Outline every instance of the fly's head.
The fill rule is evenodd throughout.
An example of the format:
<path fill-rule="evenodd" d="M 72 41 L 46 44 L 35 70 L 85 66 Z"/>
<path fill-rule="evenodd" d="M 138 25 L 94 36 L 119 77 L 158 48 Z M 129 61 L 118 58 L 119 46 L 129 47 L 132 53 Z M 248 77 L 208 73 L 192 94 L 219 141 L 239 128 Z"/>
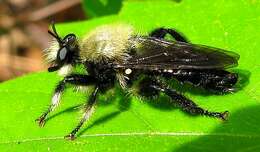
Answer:
<path fill-rule="evenodd" d="M 58 70 L 64 66 L 66 65 L 75 64 L 77 60 L 78 56 L 78 51 L 79 51 L 77 39 L 75 34 L 71 34 L 73 33 L 67 35 L 63 38 L 60 37 L 57 32 L 54 24 L 52 24 L 52 31 L 48 31 L 48 33 L 54 37 L 57 41 L 59 45 L 59 48 L 56 55 L 56 59 L 52 62 L 52 64 L 48 69 L 49 72 L 57 71 Z"/>

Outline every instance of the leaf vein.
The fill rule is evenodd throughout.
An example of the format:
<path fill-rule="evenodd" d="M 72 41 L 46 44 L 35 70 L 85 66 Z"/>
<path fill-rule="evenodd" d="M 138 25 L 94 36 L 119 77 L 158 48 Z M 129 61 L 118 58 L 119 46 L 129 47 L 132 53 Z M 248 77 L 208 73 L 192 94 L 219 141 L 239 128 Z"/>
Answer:
<path fill-rule="evenodd" d="M 164 136 L 169 137 L 196 136 L 213 136 L 211 137 L 220 136 L 224 137 L 241 138 L 260 138 L 260 134 L 240 134 L 222 133 L 212 133 L 194 132 L 131 132 L 127 133 L 103 133 L 89 134 L 81 135 L 79 138 L 99 137 L 111 137 L 130 136 L 128 137 L 135 136 Z M 64 140 L 64 137 L 58 136 L 56 137 L 44 137 L 28 139 L 23 139 L 19 140 L 9 141 L 0 142 L 0 144 L 6 144 L 21 143 L 38 141 L 57 140 Z"/>

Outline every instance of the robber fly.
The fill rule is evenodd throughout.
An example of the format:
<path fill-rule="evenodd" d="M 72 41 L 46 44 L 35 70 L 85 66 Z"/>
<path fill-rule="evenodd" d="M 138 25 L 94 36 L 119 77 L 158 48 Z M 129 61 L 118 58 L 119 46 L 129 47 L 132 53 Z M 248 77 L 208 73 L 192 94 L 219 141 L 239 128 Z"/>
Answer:
<path fill-rule="evenodd" d="M 161 92 L 169 97 L 184 111 L 193 115 L 202 115 L 219 118 L 224 120 L 228 117 L 228 112 L 213 112 L 202 108 L 195 103 L 178 92 L 169 85 L 168 81 L 176 80 L 182 83 L 189 83 L 197 87 L 201 87 L 210 91 L 224 93 L 234 91 L 234 86 L 238 79 L 238 74 L 226 71 L 226 69 L 237 66 L 239 57 L 236 53 L 212 47 L 190 43 L 184 36 L 173 29 L 165 28 L 158 28 L 153 31 L 147 36 L 143 36 L 135 33 L 131 25 L 123 24 L 115 24 L 100 26 L 87 34 L 80 39 L 74 34 L 68 34 L 62 39 L 57 32 L 53 23 L 52 30 L 47 32 L 54 37 L 54 40 L 46 51 L 47 59 L 51 65 L 48 69 L 49 72 L 57 71 L 65 78 L 58 83 L 55 90 L 49 107 L 37 120 L 40 126 L 43 126 L 48 114 L 56 108 L 60 101 L 60 98 L 69 83 L 76 86 L 95 86 L 84 107 L 84 114 L 76 127 L 65 137 L 69 139 L 74 139 L 78 131 L 81 127 L 91 116 L 97 103 L 97 98 L 98 94 L 103 93 L 116 85 L 120 85 L 123 91 L 131 92 L 133 95 L 144 97 L 157 97 Z M 84 65 L 87 74 L 80 74 L 73 72 L 76 65 Z M 165 38 L 166 34 L 171 35 L 172 41 Z"/>

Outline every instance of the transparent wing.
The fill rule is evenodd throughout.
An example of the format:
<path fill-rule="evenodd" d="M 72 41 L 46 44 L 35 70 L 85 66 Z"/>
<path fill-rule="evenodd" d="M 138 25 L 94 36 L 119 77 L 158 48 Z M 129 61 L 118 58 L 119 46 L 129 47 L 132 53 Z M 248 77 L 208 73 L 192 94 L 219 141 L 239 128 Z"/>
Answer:
<path fill-rule="evenodd" d="M 144 69 L 150 70 L 169 69 L 224 69 L 237 66 L 239 58 L 239 55 L 233 52 L 228 51 L 217 48 L 201 45 L 172 41 L 167 41 L 159 39 L 147 37 L 147 38 L 142 37 L 138 37 L 133 40 L 138 45 L 133 49 L 135 53 L 127 60 L 122 64 L 115 65 L 116 68 L 121 68 Z"/>

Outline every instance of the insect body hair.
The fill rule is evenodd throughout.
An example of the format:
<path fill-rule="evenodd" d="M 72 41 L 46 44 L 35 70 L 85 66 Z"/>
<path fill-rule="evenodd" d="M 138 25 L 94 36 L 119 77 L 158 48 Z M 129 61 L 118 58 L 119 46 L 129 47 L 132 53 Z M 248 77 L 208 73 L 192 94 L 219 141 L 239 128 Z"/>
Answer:
<path fill-rule="evenodd" d="M 83 114 L 77 126 L 65 137 L 71 140 L 75 139 L 77 133 L 86 121 L 88 121 L 94 111 L 97 104 L 98 96 L 101 93 L 109 97 L 114 93 L 109 91 L 115 89 L 119 85 L 124 89 L 124 93 L 138 97 L 142 99 L 154 99 L 158 100 L 161 94 L 166 96 L 184 111 L 191 115 L 203 115 L 218 118 L 226 121 L 229 111 L 219 112 L 210 111 L 201 107 L 191 100 L 187 98 L 172 87 L 176 85 L 171 81 L 175 80 L 181 83 L 189 83 L 196 87 L 201 87 L 207 90 L 223 93 L 231 92 L 235 90 L 234 86 L 239 78 L 237 74 L 226 71 L 226 67 L 236 66 L 239 58 L 238 54 L 220 49 L 206 46 L 189 43 L 183 36 L 173 29 L 161 28 L 157 28 L 148 35 L 141 35 L 134 33 L 131 26 L 123 24 L 113 24 L 98 27 L 79 39 L 75 34 L 69 33 L 64 37 L 60 37 L 53 23 L 52 25 L 52 31 L 48 31 L 56 40 L 52 42 L 50 48 L 46 50 L 47 60 L 51 65 L 48 69 L 49 72 L 59 71 L 58 73 L 65 76 L 57 85 L 54 91 L 51 104 L 48 108 L 37 120 L 42 127 L 47 119 L 48 114 L 56 108 L 60 102 L 61 96 L 67 87 L 75 86 L 77 90 L 87 87 L 86 91 L 91 90 L 90 96 L 87 101 L 83 106 Z M 171 35 L 174 40 L 168 40 L 164 37 L 167 34 Z M 78 67 L 84 67 L 85 73 L 80 73 Z"/>
<path fill-rule="evenodd" d="M 118 62 L 122 62 L 126 59 L 128 58 L 128 49 L 131 44 L 129 44 L 129 40 L 133 32 L 133 30 L 131 26 L 124 24 L 114 24 L 110 25 L 106 25 L 98 27 L 92 31 L 81 40 L 80 45 L 80 56 L 83 60 L 87 61 L 98 62 L 105 59 L 112 60 Z"/>
<path fill-rule="evenodd" d="M 49 47 L 50 45 L 50 47 L 44 50 L 44 54 L 45 60 L 48 64 L 53 64 L 51 63 L 55 62 L 57 55 L 57 53 L 59 49 L 59 44 L 56 39 L 53 39 L 50 43 Z"/>
<path fill-rule="evenodd" d="M 54 63 L 57 57 L 57 55 L 59 48 L 59 44 L 56 39 L 53 39 L 50 44 L 50 47 L 44 50 L 44 54 L 46 62 L 50 64 Z M 58 70 L 58 74 L 61 76 L 65 76 L 69 74 L 73 71 L 73 66 L 69 64 L 65 65 Z"/>
<path fill-rule="evenodd" d="M 133 29 L 131 25 L 125 24 L 120 23 L 118 24 L 111 24 L 100 26 L 95 29 L 91 31 L 81 38 L 77 38 L 77 44 L 79 48 L 79 63 L 91 62 L 95 63 L 99 63 L 104 61 L 108 63 L 111 62 L 122 63 L 129 58 L 129 49 L 132 45 L 130 40 L 133 35 Z M 50 47 L 45 51 L 46 57 L 47 62 L 51 64 L 55 62 L 59 48 L 59 44 L 55 38 L 51 43 Z M 70 64 L 66 64 L 61 67 L 58 71 L 58 75 L 64 76 L 68 75 L 72 72 L 74 67 Z M 127 77 L 125 76 L 124 72 L 120 71 L 122 72 L 117 72 L 116 77 L 121 87 L 124 88 L 126 87 L 126 81 Z"/>
<path fill-rule="evenodd" d="M 81 60 L 85 62 L 85 61 L 90 62 L 99 63 L 103 61 L 108 62 L 122 63 L 129 58 L 129 49 L 132 45 L 130 39 L 133 34 L 133 29 L 130 25 L 124 24 L 112 24 L 108 25 L 100 26 L 93 30 L 80 41 L 80 56 Z M 122 88 L 126 88 L 126 80 L 127 78 L 122 71 L 120 72 L 118 71 L 116 75 L 117 80 L 118 80 L 120 85 Z"/>

